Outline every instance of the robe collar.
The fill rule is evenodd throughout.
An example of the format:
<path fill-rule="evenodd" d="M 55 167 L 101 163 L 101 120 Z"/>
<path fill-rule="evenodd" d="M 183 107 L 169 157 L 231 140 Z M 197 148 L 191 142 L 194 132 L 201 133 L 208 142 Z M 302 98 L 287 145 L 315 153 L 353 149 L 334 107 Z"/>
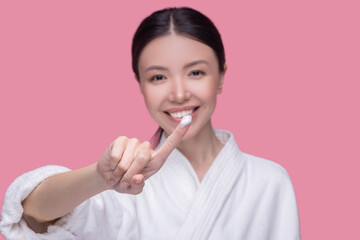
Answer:
<path fill-rule="evenodd" d="M 176 239 L 206 239 L 215 223 L 217 218 L 221 212 L 227 200 L 245 167 L 246 162 L 245 157 L 241 150 L 239 149 L 232 133 L 226 130 L 215 129 L 215 135 L 224 145 L 205 175 L 201 183 L 199 181 L 189 161 L 181 152 L 176 149 L 170 154 L 165 164 L 169 166 L 176 164 L 180 164 L 183 168 L 182 174 L 190 172 L 192 180 L 186 177 L 184 179 L 183 184 L 196 184 L 197 189 L 183 225 L 177 235 Z M 166 138 L 163 133 L 159 146 L 163 144 Z M 179 165 L 176 169 L 180 170 Z"/>
<path fill-rule="evenodd" d="M 227 168 L 230 164 L 237 164 L 237 160 L 233 161 L 235 160 L 229 156 L 242 155 L 242 153 L 237 144 L 233 135 L 230 131 L 221 129 L 214 129 L 215 135 L 224 146 L 220 151 L 214 160 L 204 177 L 202 181 L 203 182 L 211 181 L 210 182 L 214 181 L 213 176 L 217 175 Z M 193 179 L 198 186 L 202 185 L 199 180 L 195 172 L 188 159 L 176 148 L 175 148 L 169 156 L 167 160 L 168 164 L 173 164 L 182 165 L 182 167 L 188 170 L 192 175 Z M 161 136 L 160 141 L 156 149 L 159 149 L 161 145 L 165 142 L 166 138 L 164 131 Z M 208 181 L 207 178 L 211 178 Z"/>

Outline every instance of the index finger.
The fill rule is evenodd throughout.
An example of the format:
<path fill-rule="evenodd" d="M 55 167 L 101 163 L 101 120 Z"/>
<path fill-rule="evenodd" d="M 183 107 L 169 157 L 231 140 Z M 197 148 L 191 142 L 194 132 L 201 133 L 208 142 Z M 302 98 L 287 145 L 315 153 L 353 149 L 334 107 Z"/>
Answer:
<path fill-rule="evenodd" d="M 167 158 L 170 154 L 177 146 L 181 141 L 189 128 L 191 123 L 192 119 L 191 115 L 186 115 L 188 116 L 183 117 L 180 123 L 175 129 L 172 134 L 168 136 L 163 145 L 156 151 L 154 153 L 152 157 L 153 159 L 156 158 L 160 158 L 163 160 L 167 159 Z"/>

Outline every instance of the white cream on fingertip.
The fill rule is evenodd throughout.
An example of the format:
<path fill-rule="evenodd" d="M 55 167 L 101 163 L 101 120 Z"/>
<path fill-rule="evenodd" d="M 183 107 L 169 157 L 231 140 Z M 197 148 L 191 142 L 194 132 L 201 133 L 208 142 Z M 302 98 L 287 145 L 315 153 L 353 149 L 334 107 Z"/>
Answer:
<path fill-rule="evenodd" d="M 180 123 L 180 127 L 183 128 L 191 123 L 192 119 L 191 115 L 186 115 L 188 116 L 184 116 L 181 121 Z"/>

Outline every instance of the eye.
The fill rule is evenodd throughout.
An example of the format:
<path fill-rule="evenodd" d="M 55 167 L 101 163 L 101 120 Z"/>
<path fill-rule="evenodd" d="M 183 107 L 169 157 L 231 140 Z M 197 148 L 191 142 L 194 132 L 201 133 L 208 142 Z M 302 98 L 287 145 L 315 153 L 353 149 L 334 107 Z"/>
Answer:
<path fill-rule="evenodd" d="M 164 79 L 166 78 L 162 75 L 156 75 L 152 77 L 149 79 L 152 81 L 159 81 Z"/>
<path fill-rule="evenodd" d="M 195 77 L 199 76 L 204 75 L 204 72 L 199 70 L 195 70 L 197 71 L 193 71 L 189 74 L 192 76 L 196 76 Z"/>

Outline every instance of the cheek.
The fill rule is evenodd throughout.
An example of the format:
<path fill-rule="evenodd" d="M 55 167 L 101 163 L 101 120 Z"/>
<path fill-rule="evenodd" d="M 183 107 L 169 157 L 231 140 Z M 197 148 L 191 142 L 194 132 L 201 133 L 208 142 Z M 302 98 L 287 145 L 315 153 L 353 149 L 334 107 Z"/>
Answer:
<path fill-rule="evenodd" d="M 160 92 L 155 89 L 147 89 L 142 93 L 144 94 L 144 98 L 145 102 L 146 105 L 150 112 L 151 111 L 155 111 L 161 104 L 163 96 L 161 94 L 161 92 Z"/>
<path fill-rule="evenodd" d="M 199 97 L 205 102 L 209 103 L 210 104 L 214 101 L 216 101 L 217 93 L 217 85 L 212 81 L 211 80 L 210 84 L 203 84 L 199 89 L 198 94 L 199 92 Z"/>
<path fill-rule="evenodd" d="M 156 104 L 156 100 L 152 97 L 149 95 L 148 94 L 144 95 L 144 97 L 145 103 L 147 107 L 149 110 L 153 109 Z"/>

